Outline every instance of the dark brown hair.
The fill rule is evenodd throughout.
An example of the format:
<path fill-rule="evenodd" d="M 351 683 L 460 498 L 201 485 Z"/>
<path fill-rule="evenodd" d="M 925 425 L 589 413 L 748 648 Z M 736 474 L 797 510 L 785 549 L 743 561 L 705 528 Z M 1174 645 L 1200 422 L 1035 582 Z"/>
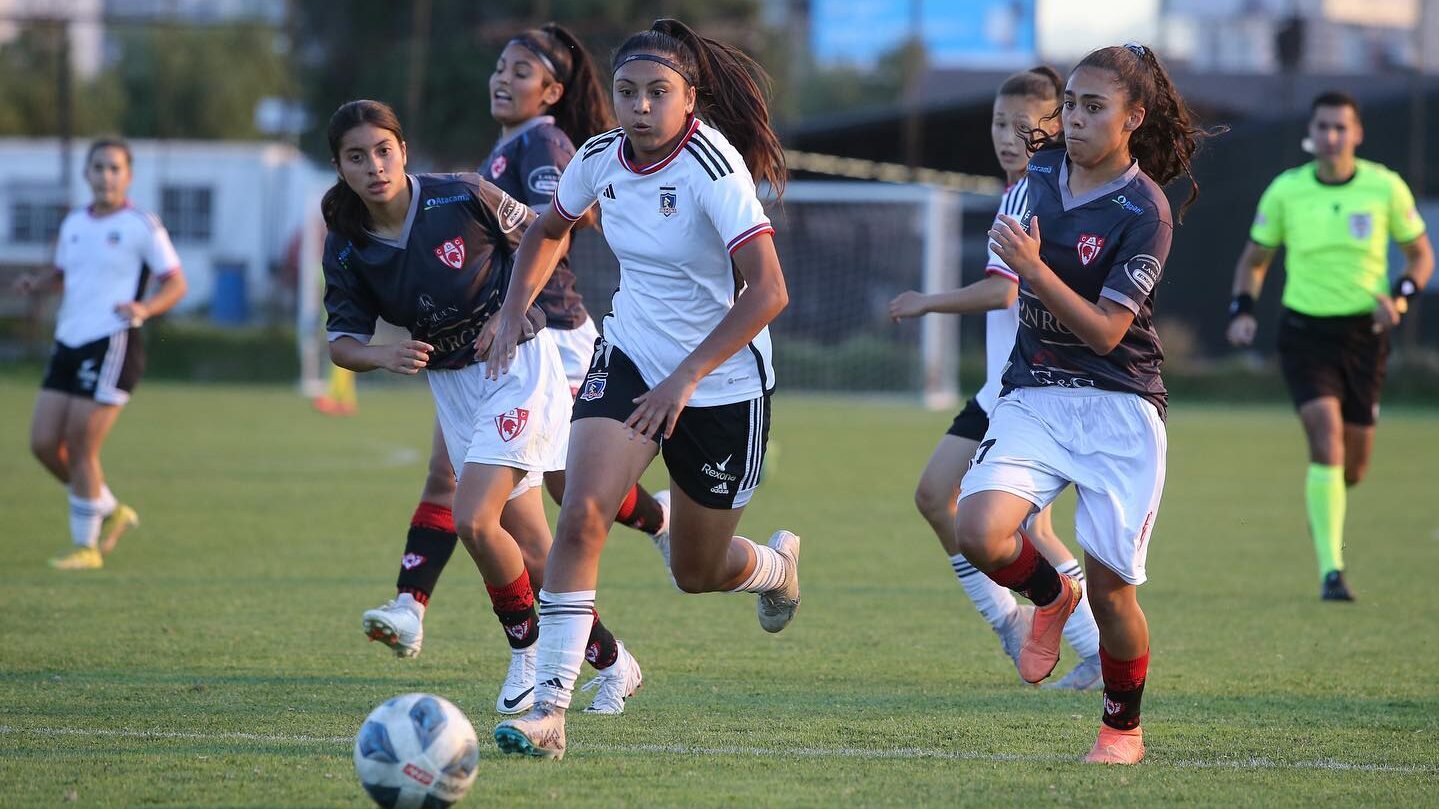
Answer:
<path fill-rule="evenodd" d="M 1348 107 L 1353 110 L 1356 120 L 1361 120 L 1361 111 L 1358 101 L 1353 96 L 1346 92 L 1338 90 L 1327 90 L 1316 96 L 1311 103 L 1311 114 L 1320 107 Z"/>
<path fill-rule="evenodd" d="M 555 82 L 564 86 L 564 92 L 559 101 L 546 111 L 555 118 L 555 124 L 575 145 L 613 127 L 609 111 L 609 100 L 592 57 L 575 35 L 558 24 L 548 23 L 539 28 L 525 31 L 512 38 L 511 43 L 520 45 L 538 55 Z"/>
<path fill-rule="evenodd" d="M 683 23 L 672 19 L 656 20 L 650 30 L 634 34 L 624 41 L 614 55 L 613 69 L 618 69 L 627 56 L 641 52 L 664 57 L 679 67 L 679 73 L 696 89 L 698 114 L 722 133 L 740 154 L 756 182 L 768 182 L 777 194 L 782 194 L 787 176 L 783 149 L 770 123 L 766 97 L 771 84 L 769 76 L 760 65 L 738 48 L 700 35 Z"/>
<path fill-rule="evenodd" d="M 1131 105 L 1142 106 L 1145 110 L 1144 121 L 1130 136 L 1128 149 L 1142 171 L 1162 186 L 1181 176 L 1190 181 L 1190 193 L 1180 208 L 1179 219 L 1199 195 L 1199 186 L 1192 172 L 1192 158 L 1204 139 L 1228 131 L 1227 125 L 1205 128 L 1198 125 L 1188 105 L 1175 87 L 1167 71 L 1151 47 L 1129 44 L 1098 49 L 1088 54 L 1075 68 L 1091 67 L 1110 71 L 1124 90 Z M 1055 143 L 1058 139 L 1039 130 L 1029 132 L 1031 147 L 1036 149 Z"/>
<path fill-rule="evenodd" d="M 997 96 L 1023 97 L 1041 101 L 1054 101 L 1056 109 L 1063 94 L 1063 79 L 1055 69 L 1046 65 L 1041 65 L 1013 74 L 1005 79 L 998 89 Z"/>
<path fill-rule="evenodd" d="M 340 176 L 333 187 L 327 190 L 321 202 L 322 212 L 327 228 L 360 246 L 368 242 L 366 231 L 373 225 L 370 213 L 364 202 Z M 340 106 L 331 117 L 326 132 L 332 159 L 338 162 L 340 143 L 346 133 L 359 126 L 368 124 L 392 132 L 402 146 L 405 140 L 399 120 L 393 109 L 382 102 L 365 99 L 349 101 Z"/>
<path fill-rule="evenodd" d="M 107 148 L 118 149 L 124 155 L 127 168 L 133 168 L 133 158 L 131 148 L 126 140 L 117 136 L 105 136 L 91 142 L 86 154 L 85 164 L 87 168 L 97 151 Z"/>

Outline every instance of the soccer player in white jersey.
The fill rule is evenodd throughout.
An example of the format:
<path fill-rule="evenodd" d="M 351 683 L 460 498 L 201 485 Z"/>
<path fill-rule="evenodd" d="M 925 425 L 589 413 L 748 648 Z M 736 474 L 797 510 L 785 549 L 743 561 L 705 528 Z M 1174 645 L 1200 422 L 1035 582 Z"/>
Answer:
<path fill-rule="evenodd" d="M 930 295 L 908 290 L 890 302 L 890 316 L 896 321 L 931 313 L 966 314 L 986 311 L 986 382 L 959 414 L 932 453 L 915 492 L 916 507 L 935 532 L 964 591 L 1000 639 L 1003 650 L 1017 666 L 1022 642 L 1033 616 L 1033 606 L 1019 606 L 1013 594 L 972 566 L 959 551 L 954 531 L 959 483 L 989 425 L 989 416 L 999 397 L 1002 375 L 1012 349 L 1018 322 L 1018 276 L 990 249 L 984 279 L 963 288 Z M 1064 84 L 1058 73 L 1046 65 L 1011 75 L 1001 84 L 994 102 L 991 133 L 996 155 L 1006 173 L 1007 185 L 996 216 L 1021 216 L 1027 203 L 1029 150 L 1023 133 L 1039 128 L 1053 135 L 1059 126 L 1051 113 L 1057 108 Z M 1085 690 L 1097 686 L 1101 681 L 1097 628 L 1085 599 L 1065 627 L 1065 637 L 1082 658 L 1077 666 L 1050 688 Z M 1023 530 L 1039 550 L 1061 573 L 1084 580 L 1081 566 L 1053 530 L 1049 505 L 1031 517 Z"/>
<path fill-rule="evenodd" d="M 663 19 L 623 43 L 614 57 L 613 100 L 621 128 L 590 139 L 564 172 L 550 210 L 525 234 L 506 305 L 476 343 L 491 375 L 504 374 L 521 332 L 525 304 L 535 297 L 574 223 L 598 204 L 605 237 L 620 261 L 621 282 L 574 410 L 565 492 L 546 583 L 539 596 L 541 632 L 534 711 L 496 727 L 496 742 L 507 752 L 557 759 L 565 754 L 565 714 L 584 653 L 584 617 L 593 608 L 599 559 L 612 516 L 621 498 L 661 452 L 671 477 L 671 573 L 684 592 L 745 592 L 759 594 L 758 618 L 765 631 L 779 632 L 791 621 L 799 604 L 798 537 L 781 529 L 763 546 L 733 533 L 760 479 L 774 379 L 767 326 L 788 302 L 770 223 L 756 194 L 753 176 L 783 189 L 783 153 L 768 121 L 761 68 L 737 49 L 699 36 L 681 22 Z"/>
<path fill-rule="evenodd" d="M 170 310 L 186 293 L 186 280 L 167 232 L 156 217 L 131 205 L 126 197 L 132 178 L 132 153 L 123 139 L 96 140 L 88 150 L 84 175 L 94 195 L 90 206 L 72 211 L 61 224 L 52 273 L 42 276 L 24 275 L 16 281 L 16 290 L 25 294 L 63 289 L 54 343 L 32 420 L 30 447 L 43 466 L 68 489 L 71 537 L 74 547 L 69 553 L 51 560 L 52 567 L 64 570 L 98 569 L 123 532 L 139 523 L 135 509 L 118 502 L 106 482 L 99 458 L 102 445 L 143 372 L 144 360 L 141 327 L 145 320 Z M 151 278 L 160 280 L 159 288 L 151 298 L 145 297 Z"/>

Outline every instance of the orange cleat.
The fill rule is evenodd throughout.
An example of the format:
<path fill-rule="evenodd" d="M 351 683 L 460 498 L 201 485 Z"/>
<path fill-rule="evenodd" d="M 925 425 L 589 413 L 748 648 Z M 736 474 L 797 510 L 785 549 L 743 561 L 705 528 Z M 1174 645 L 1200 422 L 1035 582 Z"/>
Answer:
<path fill-rule="evenodd" d="M 1138 764 L 1144 757 L 1145 752 L 1142 735 L 1142 728 L 1138 726 L 1129 730 L 1121 730 L 1102 724 L 1094 746 L 1084 760 L 1088 763 L 1113 764 Z"/>
<path fill-rule="evenodd" d="M 1081 585 L 1076 579 L 1060 573 L 1061 589 L 1059 596 L 1049 605 L 1036 608 L 1029 635 L 1025 639 L 1018 661 L 1018 669 L 1023 680 L 1035 685 L 1047 678 L 1058 664 L 1063 627 L 1080 602 L 1082 595 Z"/>
<path fill-rule="evenodd" d="M 322 395 L 312 400 L 313 409 L 323 414 L 335 416 L 351 416 L 356 414 L 357 410 L 356 405 L 345 402 Z"/>

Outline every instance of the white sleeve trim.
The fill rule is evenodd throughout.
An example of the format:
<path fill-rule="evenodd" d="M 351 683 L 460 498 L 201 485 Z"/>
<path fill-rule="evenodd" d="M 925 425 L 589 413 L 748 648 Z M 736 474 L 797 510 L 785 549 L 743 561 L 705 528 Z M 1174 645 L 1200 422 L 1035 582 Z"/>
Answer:
<path fill-rule="evenodd" d="M 364 345 L 368 345 L 373 338 L 373 334 L 363 334 L 347 332 L 333 332 L 327 332 L 327 338 L 328 342 L 333 342 L 343 337 L 349 337 L 356 340 Z"/>
<path fill-rule="evenodd" d="M 1101 289 L 1100 297 L 1116 302 L 1128 309 L 1136 316 L 1140 310 L 1140 304 L 1136 302 L 1131 298 L 1123 293 L 1108 287 Z"/>

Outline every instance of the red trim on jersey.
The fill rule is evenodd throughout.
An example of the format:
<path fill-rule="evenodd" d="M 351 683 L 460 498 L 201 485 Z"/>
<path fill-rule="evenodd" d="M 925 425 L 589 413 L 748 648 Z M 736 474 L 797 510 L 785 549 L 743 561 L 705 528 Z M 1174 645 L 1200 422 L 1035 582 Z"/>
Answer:
<path fill-rule="evenodd" d="M 994 265 L 988 265 L 985 269 L 985 275 L 999 275 L 1017 283 L 1020 279 L 1012 270 Z"/>
<path fill-rule="evenodd" d="M 772 234 L 775 232 L 772 226 L 766 222 L 753 227 L 741 234 L 731 241 L 727 249 L 731 255 L 744 245 L 756 238 L 767 233 Z"/>
<path fill-rule="evenodd" d="M 163 281 L 180 272 L 182 267 L 179 265 L 175 265 L 159 273 L 155 276 L 157 280 Z"/>
<path fill-rule="evenodd" d="M 699 125 L 698 119 L 692 116 L 683 135 L 671 153 L 661 160 L 647 166 L 637 167 L 627 158 L 624 147 L 627 142 L 627 136 L 621 136 L 618 140 L 618 157 L 622 166 L 633 173 L 644 175 L 652 174 L 662 169 L 676 159 L 697 130 Z"/>
<path fill-rule="evenodd" d="M 557 192 L 552 198 L 552 205 L 558 214 L 568 221 L 573 222 L 577 221 L 582 217 L 569 214 L 562 206 L 559 201 Z"/>

